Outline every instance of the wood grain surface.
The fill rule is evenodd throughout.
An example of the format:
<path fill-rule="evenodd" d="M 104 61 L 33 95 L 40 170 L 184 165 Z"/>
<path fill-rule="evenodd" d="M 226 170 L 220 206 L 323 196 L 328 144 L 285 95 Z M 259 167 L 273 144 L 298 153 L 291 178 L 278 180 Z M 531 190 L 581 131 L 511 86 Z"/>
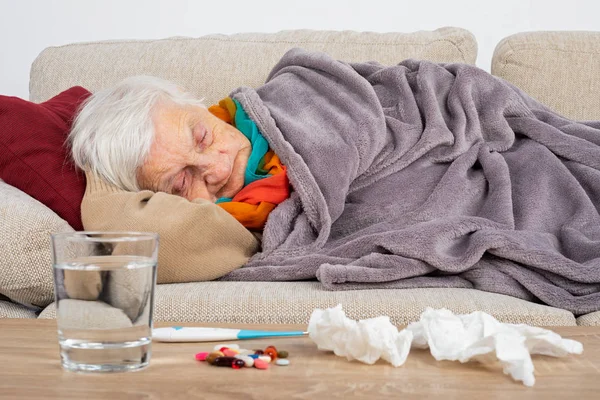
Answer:
<path fill-rule="evenodd" d="M 531 389 L 503 374 L 498 364 L 484 365 L 478 363 L 438 362 L 426 351 L 412 350 L 404 366 L 397 368 L 381 361 L 374 365 L 351 362 L 327 352 L 319 351 L 309 338 L 285 338 L 241 341 L 243 348 L 254 349 L 273 344 L 279 349 L 289 351 L 291 364 L 287 367 L 272 366 L 266 371 L 249 368 L 238 370 L 210 366 L 194 360 L 195 353 L 212 349 L 213 343 L 153 343 L 152 356 L 149 368 L 135 372 L 102 374 L 74 373 L 63 370 L 60 365 L 55 320 L 7 319 L 0 321 L 0 398 L 5 399 L 212 399 L 342 399 L 346 398 L 461 399 L 600 399 L 600 327 L 564 327 L 552 329 L 561 335 L 584 342 L 584 355 L 561 358 L 534 356 L 536 383 Z M 247 329 L 305 329 L 298 325 L 243 325 Z M 156 326 L 178 325 L 160 323 Z M 219 323 L 219 327 L 233 327 Z"/>

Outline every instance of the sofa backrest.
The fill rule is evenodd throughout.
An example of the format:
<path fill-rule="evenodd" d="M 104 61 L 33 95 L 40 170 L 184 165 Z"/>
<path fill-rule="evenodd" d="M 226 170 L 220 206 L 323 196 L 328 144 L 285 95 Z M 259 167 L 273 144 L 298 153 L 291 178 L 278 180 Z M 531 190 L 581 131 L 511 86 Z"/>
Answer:
<path fill-rule="evenodd" d="M 527 32 L 515 34 L 504 39 L 497 45 L 493 56 L 491 72 L 496 75 L 512 83 L 560 114 L 576 120 L 600 120 L 600 32 L 564 31 L 562 32 Z"/>
<path fill-rule="evenodd" d="M 439 62 L 450 62 L 475 63 L 477 52 L 476 39 L 470 32 L 459 28 L 446 27 L 431 31 L 422 31 L 411 33 L 376 33 L 370 32 L 297 30 L 268 34 L 250 33 L 230 35 L 212 35 L 195 38 L 178 37 L 161 40 L 139 41 L 111 41 L 73 44 L 45 49 L 32 64 L 30 83 L 30 100 L 37 102 L 43 101 L 74 85 L 80 85 L 92 91 L 110 86 L 128 76 L 144 74 L 156 76 L 176 82 L 194 94 L 205 99 L 205 104 L 211 104 L 228 95 L 232 89 L 241 86 L 257 87 L 263 84 L 269 72 L 286 50 L 295 47 L 324 51 L 336 58 L 346 61 L 359 61 L 374 60 L 386 65 L 394 65 L 407 58 L 419 58 Z"/>

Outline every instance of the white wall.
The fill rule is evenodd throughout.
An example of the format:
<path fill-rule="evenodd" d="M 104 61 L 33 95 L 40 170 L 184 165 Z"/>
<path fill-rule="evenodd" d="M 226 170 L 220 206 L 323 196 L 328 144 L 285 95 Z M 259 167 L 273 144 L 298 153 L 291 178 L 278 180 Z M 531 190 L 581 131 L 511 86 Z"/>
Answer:
<path fill-rule="evenodd" d="M 139 39 L 162 38 L 176 35 L 193 37 L 211 33 L 266 32 L 297 28 L 386 32 L 390 31 L 409 32 L 417 30 L 431 30 L 444 26 L 456 26 L 466 28 L 475 34 L 479 45 L 478 66 L 489 71 L 492 53 L 496 44 L 504 37 L 520 31 L 543 30 L 600 30 L 600 0 L 547 1 L 541 0 L 502 0 L 498 1 L 456 0 L 441 1 L 423 0 L 329 0 L 268 0 L 224 0 L 220 1 L 164 0 L 0 0 L 0 94 L 28 98 L 28 70 L 34 58 L 46 47 L 74 42 L 114 39 Z"/>

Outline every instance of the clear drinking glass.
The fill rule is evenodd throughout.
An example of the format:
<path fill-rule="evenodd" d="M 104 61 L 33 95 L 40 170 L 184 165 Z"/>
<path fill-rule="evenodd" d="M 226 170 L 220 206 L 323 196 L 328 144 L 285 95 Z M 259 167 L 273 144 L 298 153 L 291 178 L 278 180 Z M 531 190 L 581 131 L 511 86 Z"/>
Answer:
<path fill-rule="evenodd" d="M 153 233 L 131 232 L 73 232 L 52 235 L 55 294 L 59 344 L 62 366 L 70 371 L 128 371 L 141 369 L 148 365 L 151 355 L 152 319 L 158 250 L 158 235 Z"/>

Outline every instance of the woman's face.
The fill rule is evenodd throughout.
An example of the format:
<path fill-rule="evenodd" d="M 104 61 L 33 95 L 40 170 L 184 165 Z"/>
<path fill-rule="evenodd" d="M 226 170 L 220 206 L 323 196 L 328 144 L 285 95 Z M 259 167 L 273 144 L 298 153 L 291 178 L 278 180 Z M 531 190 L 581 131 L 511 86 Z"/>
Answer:
<path fill-rule="evenodd" d="M 195 106 L 186 106 L 170 103 L 158 104 L 153 117 L 155 136 L 147 159 L 137 174 L 139 186 L 143 189 L 174 194 L 191 200 L 199 198 L 215 201 L 221 197 L 232 197 L 243 188 L 245 168 L 251 151 L 250 142 L 240 131 L 211 114 L 206 108 Z"/>

